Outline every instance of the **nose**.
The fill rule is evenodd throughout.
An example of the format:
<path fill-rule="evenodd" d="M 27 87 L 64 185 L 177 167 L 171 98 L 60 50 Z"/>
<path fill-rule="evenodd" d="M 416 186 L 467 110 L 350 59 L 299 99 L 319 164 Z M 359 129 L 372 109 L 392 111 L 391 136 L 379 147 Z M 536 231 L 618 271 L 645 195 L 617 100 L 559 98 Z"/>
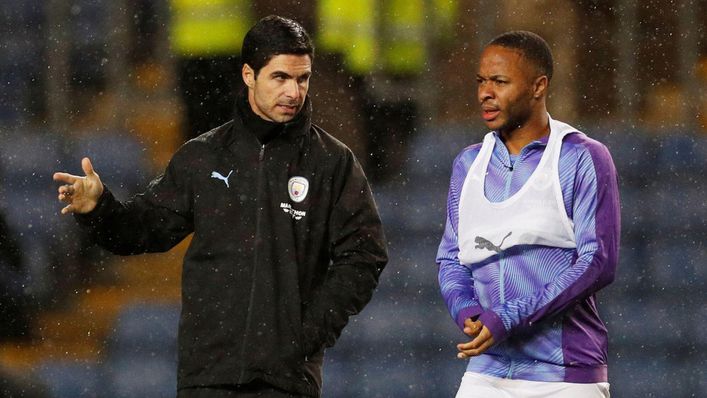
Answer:
<path fill-rule="evenodd" d="M 295 79 L 291 79 L 289 80 L 288 80 L 285 86 L 285 95 L 289 98 L 295 99 L 299 99 L 300 93 L 299 86 L 296 80 Z"/>
<path fill-rule="evenodd" d="M 477 93 L 478 99 L 480 103 L 482 103 L 487 100 L 490 99 L 494 98 L 494 93 L 491 85 L 486 82 L 481 82 L 483 83 L 479 83 Z"/>

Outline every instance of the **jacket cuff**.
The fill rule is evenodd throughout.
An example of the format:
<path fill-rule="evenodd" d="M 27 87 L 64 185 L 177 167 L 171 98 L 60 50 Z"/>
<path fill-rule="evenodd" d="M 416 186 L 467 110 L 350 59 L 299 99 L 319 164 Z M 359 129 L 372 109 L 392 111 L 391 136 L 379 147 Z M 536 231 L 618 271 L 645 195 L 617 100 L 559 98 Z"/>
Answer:
<path fill-rule="evenodd" d="M 98 222 L 107 212 L 107 210 L 109 203 L 115 200 L 112 194 L 106 185 L 104 183 L 102 195 L 98 199 L 96 206 L 91 212 L 83 214 L 74 213 L 74 217 L 77 222 L 81 225 L 86 226 L 92 226 Z"/>
<path fill-rule="evenodd" d="M 477 305 L 475 306 L 467 307 L 462 309 L 458 314 L 455 321 L 461 330 L 463 331 L 465 324 L 466 319 L 470 319 L 475 320 L 479 315 L 483 313 L 483 308 Z"/>
<path fill-rule="evenodd" d="M 479 319 L 483 325 L 487 327 L 491 333 L 494 339 L 494 344 L 499 343 L 504 340 L 508 337 L 508 333 L 505 328 L 501 319 L 497 314 L 492 311 L 484 311 L 479 317 Z"/>

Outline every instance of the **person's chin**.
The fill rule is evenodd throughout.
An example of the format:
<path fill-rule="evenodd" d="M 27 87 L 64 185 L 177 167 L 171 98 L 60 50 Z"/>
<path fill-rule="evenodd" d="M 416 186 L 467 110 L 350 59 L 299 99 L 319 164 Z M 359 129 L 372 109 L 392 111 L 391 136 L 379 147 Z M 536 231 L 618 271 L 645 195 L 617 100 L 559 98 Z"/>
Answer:
<path fill-rule="evenodd" d="M 492 120 L 485 120 L 483 121 L 487 128 L 492 131 L 496 131 L 503 126 L 503 123 L 499 122 L 496 118 Z"/>
<path fill-rule="evenodd" d="M 280 114 L 282 115 L 278 115 L 277 119 L 275 120 L 279 123 L 285 123 L 289 122 L 293 120 L 296 114 Z"/>
<path fill-rule="evenodd" d="M 288 109 L 287 110 L 283 109 L 279 108 L 281 109 L 276 109 L 271 113 L 274 120 L 278 122 L 283 123 L 293 119 L 296 114 L 296 112 L 294 112 Z"/>

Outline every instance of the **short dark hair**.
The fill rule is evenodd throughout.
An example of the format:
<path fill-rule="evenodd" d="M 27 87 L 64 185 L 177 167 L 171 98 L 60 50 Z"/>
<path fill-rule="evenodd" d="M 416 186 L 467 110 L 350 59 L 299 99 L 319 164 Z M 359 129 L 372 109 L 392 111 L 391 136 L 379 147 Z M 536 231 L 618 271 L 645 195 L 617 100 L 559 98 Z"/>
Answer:
<path fill-rule="evenodd" d="M 300 24 L 293 20 L 274 15 L 270 15 L 260 20 L 249 30 L 244 38 L 241 53 L 243 63 L 249 65 L 254 71 L 256 76 L 261 68 L 267 64 L 274 56 L 282 54 L 309 55 L 313 60 L 314 54 L 314 48 L 309 36 L 305 30 Z"/>
<path fill-rule="evenodd" d="M 541 36 L 529 31 L 511 31 L 502 34 L 491 40 L 487 46 L 500 46 L 521 51 L 526 58 L 535 64 L 541 74 L 546 75 L 550 81 L 553 74 L 553 57 L 548 43 Z"/>

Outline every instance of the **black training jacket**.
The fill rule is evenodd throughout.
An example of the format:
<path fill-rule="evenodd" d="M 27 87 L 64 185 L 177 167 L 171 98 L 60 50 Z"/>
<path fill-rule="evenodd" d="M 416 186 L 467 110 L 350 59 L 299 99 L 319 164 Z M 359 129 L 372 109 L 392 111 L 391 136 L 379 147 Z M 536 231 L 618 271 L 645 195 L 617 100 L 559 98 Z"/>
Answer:
<path fill-rule="evenodd" d="M 263 147 L 240 117 L 184 144 L 172 158 L 164 174 L 153 181 L 145 192 L 121 204 L 106 188 L 95 211 L 76 218 L 101 247 L 119 255 L 167 251 L 194 231 L 192 240 L 184 259 L 182 283 L 182 310 L 179 329 L 178 388 L 241 384 L 258 379 L 292 392 L 312 396 L 320 396 L 323 350 L 333 344 L 352 315 L 359 313 L 369 300 L 388 257 L 380 219 L 368 184 L 360 166 L 348 147 L 311 122 L 311 108 L 309 99 L 299 116 L 284 126 L 284 131 Z"/>

